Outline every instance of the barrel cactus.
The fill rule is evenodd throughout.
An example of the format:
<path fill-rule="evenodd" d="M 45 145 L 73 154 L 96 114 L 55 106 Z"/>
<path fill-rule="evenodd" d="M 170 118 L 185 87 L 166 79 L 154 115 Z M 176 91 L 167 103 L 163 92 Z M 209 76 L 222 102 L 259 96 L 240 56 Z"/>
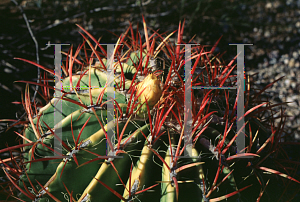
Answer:
<path fill-rule="evenodd" d="M 7 180 L 2 186 L 8 195 L 7 199 L 17 199 L 23 201 L 166 201 L 258 201 L 262 198 L 267 201 L 270 193 L 280 188 L 274 186 L 270 190 L 268 186 L 270 177 L 265 172 L 277 177 L 271 180 L 281 180 L 291 186 L 300 183 L 289 169 L 283 167 L 282 162 L 288 162 L 291 169 L 295 163 L 286 159 L 280 142 L 284 124 L 284 115 L 281 113 L 279 124 L 275 124 L 274 105 L 260 100 L 261 91 L 250 90 L 250 83 L 246 78 L 245 103 L 245 134 L 240 134 L 236 126 L 237 95 L 235 90 L 211 89 L 191 89 L 190 101 L 191 105 L 191 129 L 185 137 L 186 118 L 185 94 L 186 84 L 184 73 L 186 48 L 179 45 L 186 43 L 182 40 L 184 24 L 179 24 L 177 45 L 169 41 L 175 31 L 166 36 L 153 31 L 153 35 L 148 36 L 148 29 L 144 21 L 145 44 L 139 32 L 135 34 L 131 25 L 114 46 L 113 57 L 109 58 L 106 49 L 83 28 L 78 25 L 84 40 L 75 53 L 70 49 L 62 66 L 64 76 L 61 81 L 61 97 L 51 97 L 48 90 L 54 90 L 47 82 L 47 73 L 41 85 L 41 96 L 50 101 L 40 109 L 30 99 L 29 84 L 38 84 L 33 82 L 28 82 L 22 103 L 27 114 L 27 120 L 21 123 L 25 125 L 22 134 L 17 133 L 23 140 L 22 144 L 1 150 L 0 152 L 18 151 L 19 155 L 13 155 L 8 159 L 1 159 L 1 166 L 6 175 Z M 191 86 L 236 86 L 236 75 L 231 74 L 236 67 L 233 60 L 227 64 L 223 62 L 219 54 L 213 55 L 216 45 L 209 48 L 201 45 L 192 46 L 190 59 L 192 63 Z M 246 145 L 244 151 L 237 151 L 236 135 L 245 135 Z M 32 62 L 22 59 L 41 68 L 54 76 L 55 72 Z M 268 112 L 272 113 L 267 121 L 263 117 Z M 115 75 L 112 81 L 107 78 L 109 74 Z M 190 141 L 191 148 L 187 149 L 186 141 Z M 63 117 L 56 123 L 55 116 Z M 281 196 L 284 201 L 287 196 L 282 192 Z"/>

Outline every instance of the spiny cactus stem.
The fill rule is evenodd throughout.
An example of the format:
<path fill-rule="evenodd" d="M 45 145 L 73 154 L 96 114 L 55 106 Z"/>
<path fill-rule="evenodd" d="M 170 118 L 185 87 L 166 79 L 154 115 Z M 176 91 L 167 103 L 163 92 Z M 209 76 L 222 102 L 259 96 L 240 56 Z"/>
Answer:
<path fill-rule="evenodd" d="M 137 191 L 139 187 L 140 182 L 139 181 L 138 179 L 135 179 L 133 184 L 131 188 L 131 196 L 133 196 Z"/>
<path fill-rule="evenodd" d="M 173 161 L 174 163 L 172 151 L 171 153 L 172 148 L 169 145 L 164 161 L 163 159 L 162 179 L 163 183 L 161 184 L 162 188 L 162 201 L 174 201 L 175 196 L 178 202 L 178 185 L 176 177 L 177 176 L 170 173 L 172 173 L 173 163 L 172 165 Z M 174 186 L 175 184 L 175 188 Z"/>
<path fill-rule="evenodd" d="M 171 178 L 171 184 L 174 188 L 175 183 L 174 180 L 175 179 L 177 178 L 177 174 L 175 170 L 176 169 L 174 166 L 173 168 L 171 164 L 170 180 Z"/>
<path fill-rule="evenodd" d="M 153 72 L 157 70 L 157 60 L 155 58 L 151 57 L 150 56 L 148 68 L 152 68 L 152 70 Z"/>
<path fill-rule="evenodd" d="M 126 122 L 130 119 L 133 121 L 145 121 L 149 118 L 146 116 L 142 117 L 137 114 L 139 112 L 137 111 L 133 111 L 133 113 L 129 118 L 128 115 L 124 114 L 122 115 L 124 116 L 120 117 L 118 121 L 121 122 Z"/>
<path fill-rule="evenodd" d="M 94 108 L 96 110 L 107 110 L 107 104 L 105 103 L 101 103 L 103 104 L 91 105 L 87 106 L 87 109 L 82 109 L 82 112 L 92 112 L 92 109 L 90 108 Z"/>
<path fill-rule="evenodd" d="M 125 191 L 124 189 L 123 197 L 125 198 L 132 199 L 137 193 L 142 191 L 144 188 L 145 184 L 150 176 L 146 176 L 146 171 L 151 164 L 151 160 L 150 162 L 149 159 L 152 159 L 153 154 L 152 150 L 158 148 L 159 144 L 160 143 L 158 143 L 153 146 L 155 147 L 149 146 L 148 142 L 146 141 L 141 153 L 141 155 L 138 162 L 137 163 L 134 167 L 130 175 L 130 177 L 128 181 L 127 182 Z M 138 191 L 140 188 L 140 186 L 143 186 L 140 191 Z M 153 135 L 150 134 L 147 139 Z M 131 182 L 134 181 L 132 185 Z M 152 147 L 152 149 L 151 150 L 150 147 Z"/>
<path fill-rule="evenodd" d="M 125 148 L 128 144 L 132 143 L 134 139 L 133 134 L 131 136 L 127 137 L 124 139 L 122 141 L 119 146 L 121 148 Z M 115 148 L 116 151 L 117 147 L 117 145 Z"/>
<path fill-rule="evenodd" d="M 82 142 L 81 143 L 79 146 L 79 148 L 84 148 L 88 146 L 91 142 L 92 141 L 88 139 Z"/>
<path fill-rule="evenodd" d="M 73 149 L 72 151 L 68 153 L 66 158 L 63 159 L 64 162 L 69 161 L 72 157 L 73 159 L 74 155 L 76 155 L 79 151 L 79 149 Z"/>
<path fill-rule="evenodd" d="M 112 150 L 114 151 L 110 151 L 110 153 L 108 155 L 109 158 L 106 160 L 106 163 L 110 163 L 116 158 L 123 158 L 121 156 L 117 156 L 117 154 L 118 150 Z"/>

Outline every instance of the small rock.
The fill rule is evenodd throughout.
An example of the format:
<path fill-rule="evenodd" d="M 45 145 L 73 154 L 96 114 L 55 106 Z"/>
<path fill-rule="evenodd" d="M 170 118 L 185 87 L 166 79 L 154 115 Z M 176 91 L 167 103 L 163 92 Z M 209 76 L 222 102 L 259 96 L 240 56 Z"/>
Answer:
<path fill-rule="evenodd" d="M 269 30 L 267 30 L 266 32 L 265 30 L 264 37 L 269 38 L 271 34 Z"/>
<path fill-rule="evenodd" d="M 275 80 L 279 79 L 282 75 L 280 74 L 282 73 L 279 74 L 275 76 Z"/>
<path fill-rule="evenodd" d="M 291 75 L 288 77 L 292 78 L 295 78 L 296 76 L 295 72 L 292 68 L 289 73 Z"/>
<path fill-rule="evenodd" d="M 294 51 L 293 54 L 292 54 L 295 59 L 297 59 L 299 55 L 298 52 Z"/>
<path fill-rule="evenodd" d="M 286 66 L 289 62 L 289 61 L 286 57 L 286 59 L 284 59 L 284 63 Z"/>
<path fill-rule="evenodd" d="M 286 79 L 285 81 L 285 85 L 288 87 L 289 87 L 291 82 L 290 79 Z"/>
<path fill-rule="evenodd" d="M 269 62 L 269 64 L 276 64 L 277 60 L 276 58 L 272 58 Z"/>
<path fill-rule="evenodd" d="M 274 50 L 270 52 L 269 57 L 272 58 L 278 58 L 279 52 L 279 50 Z"/>
<path fill-rule="evenodd" d="M 288 6 L 292 4 L 292 0 L 287 0 L 286 2 L 286 6 L 287 4 Z"/>
<path fill-rule="evenodd" d="M 295 63 L 295 59 L 293 58 L 291 58 L 288 64 L 289 67 L 292 68 L 294 67 Z"/>
<path fill-rule="evenodd" d="M 272 3 L 268 2 L 267 4 L 266 2 L 265 8 L 267 9 L 271 9 L 272 7 Z"/>
<path fill-rule="evenodd" d="M 266 52 L 262 49 L 258 49 L 256 52 L 256 55 L 259 56 L 266 54 L 264 53 Z"/>
<path fill-rule="evenodd" d="M 289 120 L 293 120 L 294 119 L 293 115 L 291 111 L 287 111 L 286 113 L 288 117 L 289 115 L 288 119 L 289 117 Z M 292 103 L 288 103 L 288 105 L 290 104 Z M 289 124 L 291 123 L 289 122 L 288 122 Z"/>
<path fill-rule="evenodd" d="M 296 103 L 293 99 L 292 97 L 287 97 L 286 102 L 289 102 L 287 105 L 291 107 L 298 107 Z M 291 114 L 293 114 L 292 112 Z"/>

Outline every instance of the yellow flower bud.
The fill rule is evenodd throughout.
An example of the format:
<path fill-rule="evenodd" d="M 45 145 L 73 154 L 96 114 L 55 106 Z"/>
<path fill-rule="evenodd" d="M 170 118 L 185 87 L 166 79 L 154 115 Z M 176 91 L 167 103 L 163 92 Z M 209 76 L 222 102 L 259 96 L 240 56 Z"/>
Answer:
<path fill-rule="evenodd" d="M 160 81 L 155 75 L 151 73 L 141 82 L 137 85 L 137 94 L 138 96 L 140 92 L 142 92 L 139 98 L 139 102 L 140 101 L 142 105 L 145 102 L 146 98 L 150 108 L 151 108 L 156 104 L 162 95 L 162 90 L 160 86 Z"/>

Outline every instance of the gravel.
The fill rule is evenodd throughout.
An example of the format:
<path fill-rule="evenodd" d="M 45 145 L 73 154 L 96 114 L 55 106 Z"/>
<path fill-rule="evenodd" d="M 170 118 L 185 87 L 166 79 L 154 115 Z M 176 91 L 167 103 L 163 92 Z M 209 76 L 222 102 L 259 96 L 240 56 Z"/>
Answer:
<path fill-rule="evenodd" d="M 257 68 L 253 67 L 249 67 L 246 73 L 251 74 L 257 73 L 257 75 L 254 79 L 255 83 L 261 88 L 265 87 L 269 83 L 284 76 L 281 80 L 275 83 L 271 88 L 267 90 L 268 94 L 267 97 L 275 104 L 284 102 L 288 102 L 284 107 L 288 116 L 286 124 L 287 132 L 292 134 L 292 141 L 300 141 L 300 64 L 300 9 L 300 1 L 296 0 L 278 1 L 269 1 L 265 3 L 257 4 L 250 7 L 256 14 L 249 17 L 255 26 L 251 35 L 254 46 L 252 46 L 252 57 L 261 60 L 257 63 Z M 251 59 L 247 62 L 251 62 Z"/>

